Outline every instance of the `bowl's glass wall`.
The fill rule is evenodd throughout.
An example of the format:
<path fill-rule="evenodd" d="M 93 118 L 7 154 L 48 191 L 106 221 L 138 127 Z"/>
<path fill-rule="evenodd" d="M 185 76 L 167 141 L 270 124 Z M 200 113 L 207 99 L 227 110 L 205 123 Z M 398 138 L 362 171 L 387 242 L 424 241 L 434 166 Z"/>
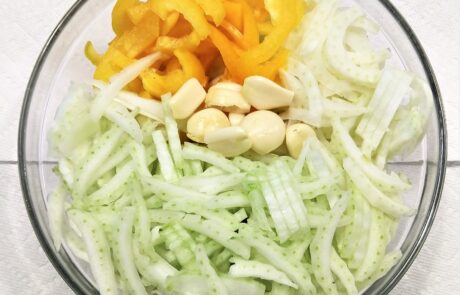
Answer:
<path fill-rule="evenodd" d="M 110 12 L 113 4 L 112 0 L 78 1 L 61 24 L 48 44 L 32 76 L 27 94 L 23 112 L 20 133 L 20 169 L 25 197 L 31 219 L 37 234 L 51 260 L 63 277 L 77 293 L 90 294 L 97 293 L 86 265 L 75 258 L 65 248 L 58 252 L 53 249 L 47 223 L 46 208 L 46 198 L 57 182 L 51 170 L 55 163 L 53 158 L 48 154 L 47 133 L 51 125 L 57 108 L 72 81 L 86 81 L 91 77 L 93 69 L 82 53 L 86 40 L 92 40 L 98 50 L 103 50 L 105 45 L 113 36 L 110 24 Z M 408 204 L 419 208 L 419 213 L 413 218 L 404 219 L 398 229 L 398 235 L 390 247 L 401 247 L 404 256 L 393 270 L 367 290 L 364 294 L 378 294 L 387 293 L 400 278 L 416 255 L 429 229 L 439 200 L 443 177 L 445 160 L 445 147 L 444 120 L 436 83 L 421 49 L 410 32 L 404 29 L 405 24 L 385 1 L 349 0 L 345 3 L 358 2 L 369 15 L 383 26 L 383 33 L 376 42 L 391 49 L 394 57 L 391 62 L 398 66 L 407 68 L 430 82 L 436 102 L 436 111 L 430 124 L 427 136 L 419 149 L 413 154 L 394 163 L 391 168 L 406 173 L 414 185 L 413 189 L 405 195 L 405 200 Z"/>

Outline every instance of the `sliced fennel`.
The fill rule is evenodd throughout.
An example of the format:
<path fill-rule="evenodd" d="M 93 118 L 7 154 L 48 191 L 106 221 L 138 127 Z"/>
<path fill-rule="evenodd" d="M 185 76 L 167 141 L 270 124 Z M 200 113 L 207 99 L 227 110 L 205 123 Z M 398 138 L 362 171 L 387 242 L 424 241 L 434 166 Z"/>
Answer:
<path fill-rule="evenodd" d="M 347 115 L 359 116 L 364 107 L 341 101 L 325 101 L 321 98 L 324 113 L 332 129 L 330 141 L 320 134 L 308 138 L 298 159 L 273 154 L 262 156 L 250 152 L 231 159 L 197 144 L 180 144 L 177 125 L 170 115 L 166 104 L 164 111 L 164 124 L 136 114 L 129 115 L 137 121 L 143 136 L 140 141 L 117 122 L 103 118 L 98 124 L 104 127 L 79 145 L 72 146 L 72 155 L 63 152 L 57 172 L 62 179 L 62 185 L 49 200 L 51 229 L 57 248 L 62 240 L 77 256 L 89 261 L 101 293 L 111 294 L 112 290 L 135 294 L 148 294 L 154 288 L 163 294 L 186 294 L 193 291 L 199 294 L 234 294 L 236 289 L 249 294 L 272 294 L 316 294 L 320 292 L 335 293 L 334 280 L 338 280 L 349 295 L 378 278 L 393 265 L 396 255 L 386 256 L 384 249 L 391 239 L 394 220 L 385 214 L 396 217 L 411 214 L 412 210 L 399 203 L 393 195 L 407 188 L 407 184 L 394 174 L 389 174 L 364 155 L 341 120 L 327 117 L 328 108 Z M 66 216 L 76 225 L 75 232 L 64 225 Z M 331 241 L 335 235 L 337 246 Z"/>

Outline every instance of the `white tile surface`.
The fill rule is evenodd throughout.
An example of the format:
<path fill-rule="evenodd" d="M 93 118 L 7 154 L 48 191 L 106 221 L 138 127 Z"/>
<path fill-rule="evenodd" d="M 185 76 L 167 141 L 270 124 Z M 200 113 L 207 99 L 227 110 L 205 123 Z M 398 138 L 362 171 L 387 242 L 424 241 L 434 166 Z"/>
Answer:
<path fill-rule="evenodd" d="M 460 234 L 459 230 L 460 226 L 460 202 L 459 191 L 460 167 L 453 167 L 448 169 L 442 200 L 433 226 L 425 244 L 412 266 L 401 281 L 396 287 L 391 294 L 396 295 L 444 295 L 459 294 L 460 286 L 460 256 L 459 252 L 460 238 Z"/>
<path fill-rule="evenodd" d="M 433 0 L 391 0 L 409 23 L 420 40 L 430 60 L 435 72 L 440 87 L 447 119 L 449 147 L 449 160 L 456 161 L 460 160 L 460 67 L 460 1 L 456 0 L 445 0 L 441 1 Z"/>
<path fill-rule="evenodd" d="M 0 102 L 0 161 L 16 161 L 16 141 L 19 112 L 24 91 L 35 60 L 46 39 L 58 21 L 74 1 L 68 0 L 30 0 L 12 1 L 0 0 L 0 63 L 1 67 L 0 76 L 1 85 Z M 0 294 L 48 295 L 55 294 L 67 295 L 72 293 L 55 271 L 40 248 L 33 233 L 25 211 L 20 191 L 16 166 L 0 164 L 0 228 L 2 238 L 0 240 Z M 436 72 L 443 95 L 447 115 L 449 132 L 449 160 L 460 161 L 460 146 L 459 117 L 460 113 L 459 76 L 460 0 L 392 0 L 411 24 L 425 48 Z M 460 191 L 460 168 L 449 168 L 445 191 L 435 224 L 424 248 L 405 277 L 392 293 L 399 295 L 417 294 L 426 295 L 437 294 L 444 295 L 457 294 L 460 289 L 460 258 L 456 252 L 459 248 L 460 236 L 458 229 L 460 225 L 460 199 L 457 192 Z"/>
<path fill-rule="evenodd" d="M 0 245 L 0 294 L 5 295 L 19 294 L 28 295 L 51 295 L 58 294 L 62 295 L 73 294 L 65 283 L 56 272 L 39 245 L 38 241 L 35 236 L 27 216 L 21 195 L 18 174 L 18 170 L 16 165 L 0 165 L 0 171 L 1 179 L 0 184 L 1 188 L 0 199 L 0 229 L 1 234 Z"/>

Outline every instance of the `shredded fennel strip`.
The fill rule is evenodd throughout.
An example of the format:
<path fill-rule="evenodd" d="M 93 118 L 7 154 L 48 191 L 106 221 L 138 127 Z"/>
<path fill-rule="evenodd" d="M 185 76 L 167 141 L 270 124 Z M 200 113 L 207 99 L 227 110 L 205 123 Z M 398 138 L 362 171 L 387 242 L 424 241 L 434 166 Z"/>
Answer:
<path fill-rule="evenodd" d="M 330 294 L 338 294 L 330 266 L 332 240 L 340 218 L 347 207 L 351 193 L 344 193 L 331 211 L 330 216 L 330 221 L 326 226 L 318 228 L 310 248 L 312 260 L 312 264 L 314 267 L 314 274 L 316 279 L 324 291 Z"/>
<path fill-rule="evenodd" d="M 100 91 L 95 100 L 91 110 L 91 116 L 95 121 L 100 119 L 112 100 L 120 91 L 126 85 L 137 77 L 142 71 L 150 66 L 156 62 L 162 56 L 161 53 L 154 53 L 135 62 L 127 67 L 119 73 L 111 78 L 108 86 Z"/>
<path fill-rule="evenodd" d="M 85 243 L 92 272 L 98 285 L 98 288 L 102 295 L 118 295 L 118 289 L 115 277 L 113 263 L 110 254 L 110 248 L 104 233 L 95 219 L 88 213 L 84 213 L 77 210 L 72 210 L 68 212 L 70 218 L 77 226 Z"/>

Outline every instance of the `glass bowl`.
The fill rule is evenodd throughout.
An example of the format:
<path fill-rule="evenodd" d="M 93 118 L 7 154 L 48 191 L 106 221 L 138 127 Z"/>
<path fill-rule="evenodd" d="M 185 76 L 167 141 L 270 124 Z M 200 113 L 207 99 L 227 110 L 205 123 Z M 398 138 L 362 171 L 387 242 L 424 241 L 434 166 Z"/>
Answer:
<path fill-rule="evenodd" d="M 24 199 L 32 225 L 39 240 L 50 260 L 62 277 L 77 294 L 98 294 L 94 282 L 87 265 L 75 257 L 65 246 L 58 252 L 54 249 L 47 221 L 46 199 L 58 181 L 51 171 L 56 162 L 48 153 L 47 134 L 52 123 L 58 106 L 72 81 L 88 80 L 92 75 L 93 68 L 85 58 L 83 52 L 85 42 L 91 39 L 100 50 L 112 37 L 110 15 L 114 0 L 80 0 L 75 3 L 60 22 L 45 45 L 33 71 L 25 96 L 21 117 L 19 132 L 19 168 Z M 345 4 L 358 3 L 368 15 L 380 24 L 383 30 L 374 42 L 390 49 L 393 54 L 392 63 L 416 73 L 429 82 L 434 99 L 435 110 L 425 139 L 415 152 L 392 163 L 392 169 L 406 173 L 413 183 L 413 189 L 404 196 L 405 202 L 418 209 L 417 216 L 403 219 L 397 231 L 397 235 L 391 244 L 392 248 L 400 247 L 403 253 L 402 258 L 396 266 L 382 278 L 366 290 L 362 294 L 387 294 L 397 283 L 407 270 L 420 250 L 430 230 L 441 197 L 446 165 L 446 134 L 445 121 L 439 89 L 431 66 L 416 36 L 402 16 L 388 0 L 346 0 Z"/>

